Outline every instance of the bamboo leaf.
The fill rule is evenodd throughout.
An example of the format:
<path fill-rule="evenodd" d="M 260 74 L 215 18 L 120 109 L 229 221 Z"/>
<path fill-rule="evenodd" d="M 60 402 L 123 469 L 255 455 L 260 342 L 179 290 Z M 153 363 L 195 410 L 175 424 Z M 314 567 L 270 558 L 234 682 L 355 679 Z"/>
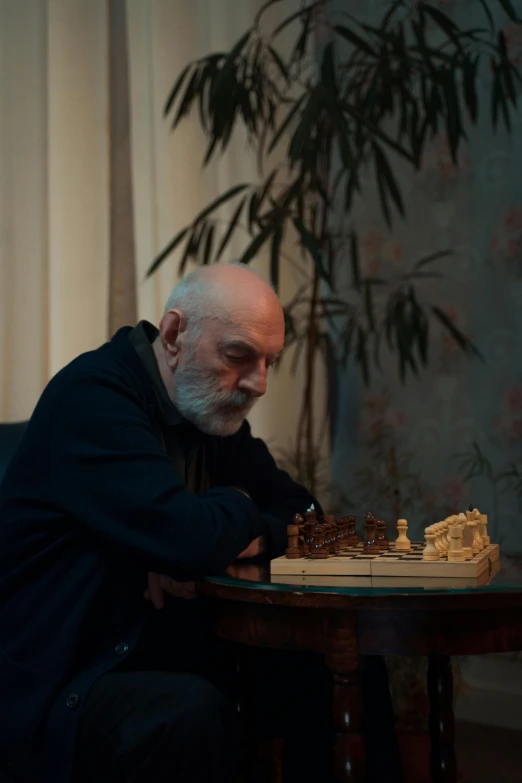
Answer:
<path fill-rule="evenodd" d="M 209 265 L 212 251 L 213 242 L 213 238 L 215 230 L 215 225 L 211 224 L 205 239 L 205 244 L 203 254 L 203 265 Z"/>
<path fill-rule="evenodd" d="M 492 89 L 491 100 L 492 101 L 491 112 L 493 128 L 496 130 L 498 122 L 498 114 L 501 94 L 500 75 L 497 67 L 495 67 L 494 72 Z"/>
<path fill-rule="evenodd" d="M 423 257 L 416 262 L 414 266 L 416 269 L 420 269 L 428 264 L 441 258 L 448 257 L 453 255 L 453 251 L 449 250 L 444 250 L 435 252 Z"/>
<path fill-rule="evenodd" d="M 301 242 L 303 246 L 309 252 L 320 275 L 330 286 L 331 284 L 331 280 L 329 275 L 322 262 L 322 256 L 317 239 L 313 233 L 309 231 L 299 218 L 292 218 L 293 223 L 300 236 Z"/>
<path fill-rule="evenodd" d="M 522 18 L 518 16 L 518 15 L 510 0 L 499 0 L 499 1 L 505 12 L 512 22 L 522 22 Z"/>
<path fill-rule="evenodd" d="M 175 249 L 183 240 L 189 231 L 189 226 L 180 231 L 168 244 L 154 260 L 146 273 L 146 277 L 150 277 L 158 268 L 161 264 Z"/>
<path fill-rule="evenodd" d="M 259 201 L 259 197 L 258 192 L 254 191 L 251 197 L 248 213 L 248 229 L 251 235 L 252 231 L 254 222 L 257 222 L 258 215 Z"/>
<path fill-rule="evenodd" d="M 304 7 L 297 11 L 292 14 L 283 21 L 273 32 L 271 38 L 273 39 L 289 25 L 294 21 L 304 16 L 308 12 L 308 8 Z"/>
<path fill-rule="evenodd" d="M 455 325 L 445 312 L 436 306 L 432 306 L 432 312 L 453 338 L 466 355 L 473 354 L 479 358 L 484 359 L 481 353 L 473 344 Z"/>
<path fill-rule="evenodd" d="M 374 141 L 374 151 L 376 158 L 377 171 L 383 178 L 387 186 L 391 196 L 398 210 L 403 217 L 405 215 L 403 199 L 397 182 L 394 176 L 390 165 L 387 158 L 377 144 Z"/>
<path fill-rule="evenodd" d="M 250 186 L 244 183 L 239 185 L 234 186 L 217 198 L 200 213 L 195 219 L 194 223 L 198 223 L 205 218 L 223 204 L 242 192 Z"/>
<path fill-rule="evenodd" d="M 365 288 L 365 294 L 364 298 L 367 318 L 370 332 L 375 332 L 375 324 L 373 302 L 372 290 L 371 286 L 367 283 L 364 288 Z"/>
<path fill-rule="evenodd" d="M 489 0 L 479 0 L 480 3 L 488 20 L 489 25 L 490 27 L 490 31 L 493 32 L 494 30 L 494 23 L 493 16 L 488 6 Z"/>
<path fill-rule="evenodd" d="M 261 7 L 258 11 L 255 18 L 255 24 L 256 28 L 259 25 L 261 18 L 268 8 L 282 1 L 283 0 L 267 0 Z"/>
<path fill-rule="evenodd" d="M 361 367 L 365 384 L 369 385 L 370 376 L 368 358 L 366 344 L 367 340 L 367 336 L 362 328 L 358 327 L 358 336 L 356 354 L 356 359 Z"/>
<path fill-rule="evenodd" d="M 271 153 L 288 127 L 300 108 L 307 94 L 303 94 L 294 104 L 290 111 L 287 114 L 285 118 L 274 135 L 268 149 L 268 153 Z"/>
<path fill-rule="evenodd" d="M 278 227 L 274 233 L 272 244 L 270 262 L 270 280 L 276 292 L 279 292 L 279 279 L 280 259 L 279 254 L 283 235 L 283 231 L 282 227 Z"/>
<path fill-rule="evenodd" d="M 195 68 L 186 88 L 184 95 L 180 103 L 176 116 L 172 123 L 172 128 L 175 129 L 183 117 L 187 115 L 196 96 L 200 72 L 198 68 Z"/>
<path fill-rule="evenodd" d="M 459 143 L 462 132 L 462 128 L 459 104 L 453 71 L 447 68 L 444 73 L 443 86 L 447 109 L 446 114 L 446 126 L 451 155 L 454 164 L 457 164 L 457 156 Z"/>
<path fill-rule="evenodd" d="M 277 52 L 272 46 L 268 45 L 267 47 L 270 54 L 272 58 L 277 66 L 280 73 L 287 83 L 289 81 L 290 77 L 288 68 L 280 56 Z"/>
<path fill-rule="evenodd" d="M 239 263 L 248 264 L 252 257 L 253 259 L 273 231 L 273 226 L 269 225 L 263 229 L 258 234 L 247 247 L 239 260 Z"/>
<path fill-rule="evenodd" d="M 362 51 L 371 56 L 372 57 L 377 57 L 377 52 L 372 47 L 369 42 L 361 37 L 351 29 L 341 25 L 334 25 L 333 30 L 355 47 L 356 51 Z"/>
<path fill-rule="evenodd" d="M 224 235 L 221 241 L 217 251 L 216 257 L 216 261 L 219 261 L 238 223 L 240 216 L 241 212 L 246 201 L 246 198 L 243 198 L 240 202 L 233 215 L 228 226 L 227 230 Z"/>
<path fill-rule="evenodd" d="M 165 104 L 163 112 L 164 116 L 168 114 L 173 104 L 188 73 L 193 66 L 193 63 L 191 63 L 185 67 L 179 76 L 174 86 L 169 94 Z"/>
<path fill-rule="evenodd" d="M 263 189 L 260 194 L 259 199 L 259 208 L 261 208 L 269 192 L 274 181 L 275 177 L 278 172 L 278 168 L 275 168 L 266 180 L 264 184 Z"/>
<path fill-rule="evenodd" d="M 348 102 L 340 104 L 341 108 L 357 120 L 358 124 L 367 128 L 370 132 L 384 143 L 410 162 L 415 164 L 415 157 L 405 148 L 394 140 L 380 128 L 363 114 L 353 105 Z"/>
<path fill-rule="evenodd" d="M 465 102 L 470 118 L 474 124 L 477 122 L 478 112 L 478 107 L 476 85 L 479 57 L 477 55 L 473 61 L 466 59 L 463 64 L 463 89 Z"/>
<path fill-rule="evenodd" d="M 453 42 L 458 49 L 462 49 L 462 45 L 457 35 L 458 29 L 457 25 L 453 21 L 453 20 L 437 8 L 426 3 L 421 3 L 420 8 L 421 12 L 428 14 Z"/>

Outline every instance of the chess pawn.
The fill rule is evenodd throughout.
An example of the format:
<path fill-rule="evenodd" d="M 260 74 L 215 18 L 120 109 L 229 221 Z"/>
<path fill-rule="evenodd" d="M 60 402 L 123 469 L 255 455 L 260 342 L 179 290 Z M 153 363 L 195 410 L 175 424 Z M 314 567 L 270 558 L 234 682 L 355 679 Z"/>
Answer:
<path fill-rule="evenodd" d="M 462 547 L 462 525 L 455 523 L 449 527 L 450 542 L 450 546 L 448 554 L 448 562 L 461 562 L 465 561 L 465 556 Z"/>
<path fill-rule="evenodd" d="M 456 514 L 451 516 L 447 517 L 445 521 L 446 522 L 448 526 L 447 533 L 447 542 L 448 552 L 450 547 L 451 535 L 450 531 L 452 526 L 457 523 L 457 518 Z"/>
<path fill-rule="evenodd" d="M 325 530 L 325 538 L 324 545 L 328 550 L 331 555 L 335 554 L 338 550 L 336 542 L 336 536 L 334 532 L 335 526 L 334 516 L 330 514 L 324 516 Z"/>
<path fill-rule="evenodd" d="M 310 557 L 313 559 L 324 559 L 328 557 L 328 550 L 324 543 L 324 525 L 316 521 L 313 529 L 312 540 L 310 546 Z"/>
<path fill-rule="evenodd" d="M 407 536 L 408 523 L 406 519 L 400 519 L 397 521 L 398 537 L 395 543 L 395 550 L 402 551 L 409 551 L 411 548 L 411 543 Z"/>
<path fill-rule="evenodd" d="M 438 523 L 440 551 L 442 555 L 446 555 L 448 550 L 447 531 L 447 524 L 442 521 Z"/>
<path fill-rule="evenodd" d="M 366 533 L 365 540 L 363 547 L 364 552 L 369 554 L 379 552 L 379 545 L 375 538 L 375 533 L 377 525 L 377 519 L 370 513 L 366 516 L 365 523 L 365 529 Z"/>
<path fill-rule="evenodd" d="M 386 536 L 386 522 L 383 520 L 377 520 L 377 527 L 376 540 L 378 544 L 380 551 L 384 551 L 389 550 L 390 547 L 389 542 Z"/>
<path fill-rule="evenodd" d="M 309 518 L 305 520 L 304 529 L 304 549 L 306 554 L 310 555 L 311 551 L 311 547 L 313 543 L 314 539 L 314 532 L 315 522 Z"/>
<path fill-rule="evenodd" d="M 285 552 L 286 559 L 296 559 L 302 557 L 302 553 L 298 545 L 299 535 L 299 525 L 297 524 L 287 525 L 288 547 Z"/>
<path fill-rule="evenodd" d="M 488 516 L 484 514 L 480 514 L 481 524 L 481 535 L 485 546 L 489 546 L 491 542 L 488 533 L 487 529 L 488 521 Z"/>
<path fill-rule="evenodd" d="M 434 540 L 434 544 L 441 555 L 444 551 L 444 546 L 442 540 L 442 534 L 441 523 L 435 523 L 430 526 L 431 531 L 435 536 Z"/>
<path fill-rule="evenodd" d="M 353 514 L 347 517 L 348 532 L 347 533 L 348 541 L 350 546 L 356 546 L 359 542 L 359 538 L 356 532 L 356 518 Z"/>
<path fill-rule="evenodd" d="M 435 543 L 436 533 L 434 529 L 435 526 L 431 526 L 425 529 L 425 534 L 426 546 L 423 552 L 423 561 L 438 561 L 440 558 L 440 552 Z"/>
<path fill-rule="evenodd" d="M 464 552 L 465 558 L 468 559 L 473 556 L 472 547 L 473 537 L 471 529 L 468 524 L 467 516 L 463 513 L 458 514 L 458 524 L 462 525 L 463 538 L 462 539 L 462 548 Z"/>
<path fill-rule="evenodd" d="M 344 518 L 340 517 L 335 520 L 336 538 L 336 551 L 341 551 L 346 547 L 345 530 Z"/>

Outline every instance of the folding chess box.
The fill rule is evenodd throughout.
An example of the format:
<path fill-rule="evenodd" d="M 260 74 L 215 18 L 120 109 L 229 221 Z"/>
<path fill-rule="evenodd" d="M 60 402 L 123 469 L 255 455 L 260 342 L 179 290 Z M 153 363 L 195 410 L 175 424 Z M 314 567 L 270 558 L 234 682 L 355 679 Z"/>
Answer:
<path fill-rule="evenodd" d="M 424 542 L 411 542 L 411 549 L 407 551 L 396 551 L 394 543 L 390 543 L 390 549 L 369 554 L 364 553 L 362 542 L 355 546 L 323 559 L 314 559 L 308 556 L 294 559 L 289 559 L 284 556 L 272 560 L 270 566 L 271 574 L 279 575 L 385 576 L 410 577 L 477 577 L 493 569 L 493 564 L 499 561 L 499 544 L 489 544 L 480 552 L 462 562 L 448 562 L 446 554 L 436 561 L 423 561 Z"/>

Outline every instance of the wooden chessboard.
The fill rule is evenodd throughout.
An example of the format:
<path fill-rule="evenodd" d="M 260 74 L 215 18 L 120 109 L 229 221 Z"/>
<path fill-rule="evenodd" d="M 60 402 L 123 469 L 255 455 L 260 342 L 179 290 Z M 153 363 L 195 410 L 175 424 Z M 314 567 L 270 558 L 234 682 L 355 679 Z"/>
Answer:
<path fill-rule="evenodd" d="M 426 544 L 422 542 L 411 542 L 411 550 L 404 552 L 395 550 L 395 544 L 390 542 L 390 550 L 372 554 L 364 553 L 362 543 L 324 559 L 312 559 L 308 557 L 289 559 L 284 556 L 272 560 L 270 566 L 271 574 L 289 574 L 388 577 L 478 577 L 492 569 L 492 565 L 499 560 L 499 544 L 490 544 L 481 552 L 462 562 L 449 562 L 444 554 L 439 561 L 424 561 L 421 556 Z"/>

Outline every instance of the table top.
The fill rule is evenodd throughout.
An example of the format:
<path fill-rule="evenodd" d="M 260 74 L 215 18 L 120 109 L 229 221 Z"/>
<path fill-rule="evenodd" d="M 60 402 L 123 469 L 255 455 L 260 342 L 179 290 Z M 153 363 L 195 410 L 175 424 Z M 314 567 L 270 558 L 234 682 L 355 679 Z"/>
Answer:
<path fill-rule="evenodd" d="M 447 600 L 448 596 L 476 599 L 480 596 L 489 603 L 511 597 L 522 604 L 522 555 L 506 555 L 502 554 L 492 573 L 473 579 L 465 577 L 439 578 L 335 576 L 270 575 L 269 562 L 238 562 L 230 566 L 224 575 L 206 578 L 201 584 L 202 593 L 211 596 L 247 601 L 271 603 L 296 603 L 295 598 L 299 597 L 299 603 L 308 605 L 343 600 L 367 603 L 371 600 L 404 599 L 419 599 L 438 598 Z"/>

